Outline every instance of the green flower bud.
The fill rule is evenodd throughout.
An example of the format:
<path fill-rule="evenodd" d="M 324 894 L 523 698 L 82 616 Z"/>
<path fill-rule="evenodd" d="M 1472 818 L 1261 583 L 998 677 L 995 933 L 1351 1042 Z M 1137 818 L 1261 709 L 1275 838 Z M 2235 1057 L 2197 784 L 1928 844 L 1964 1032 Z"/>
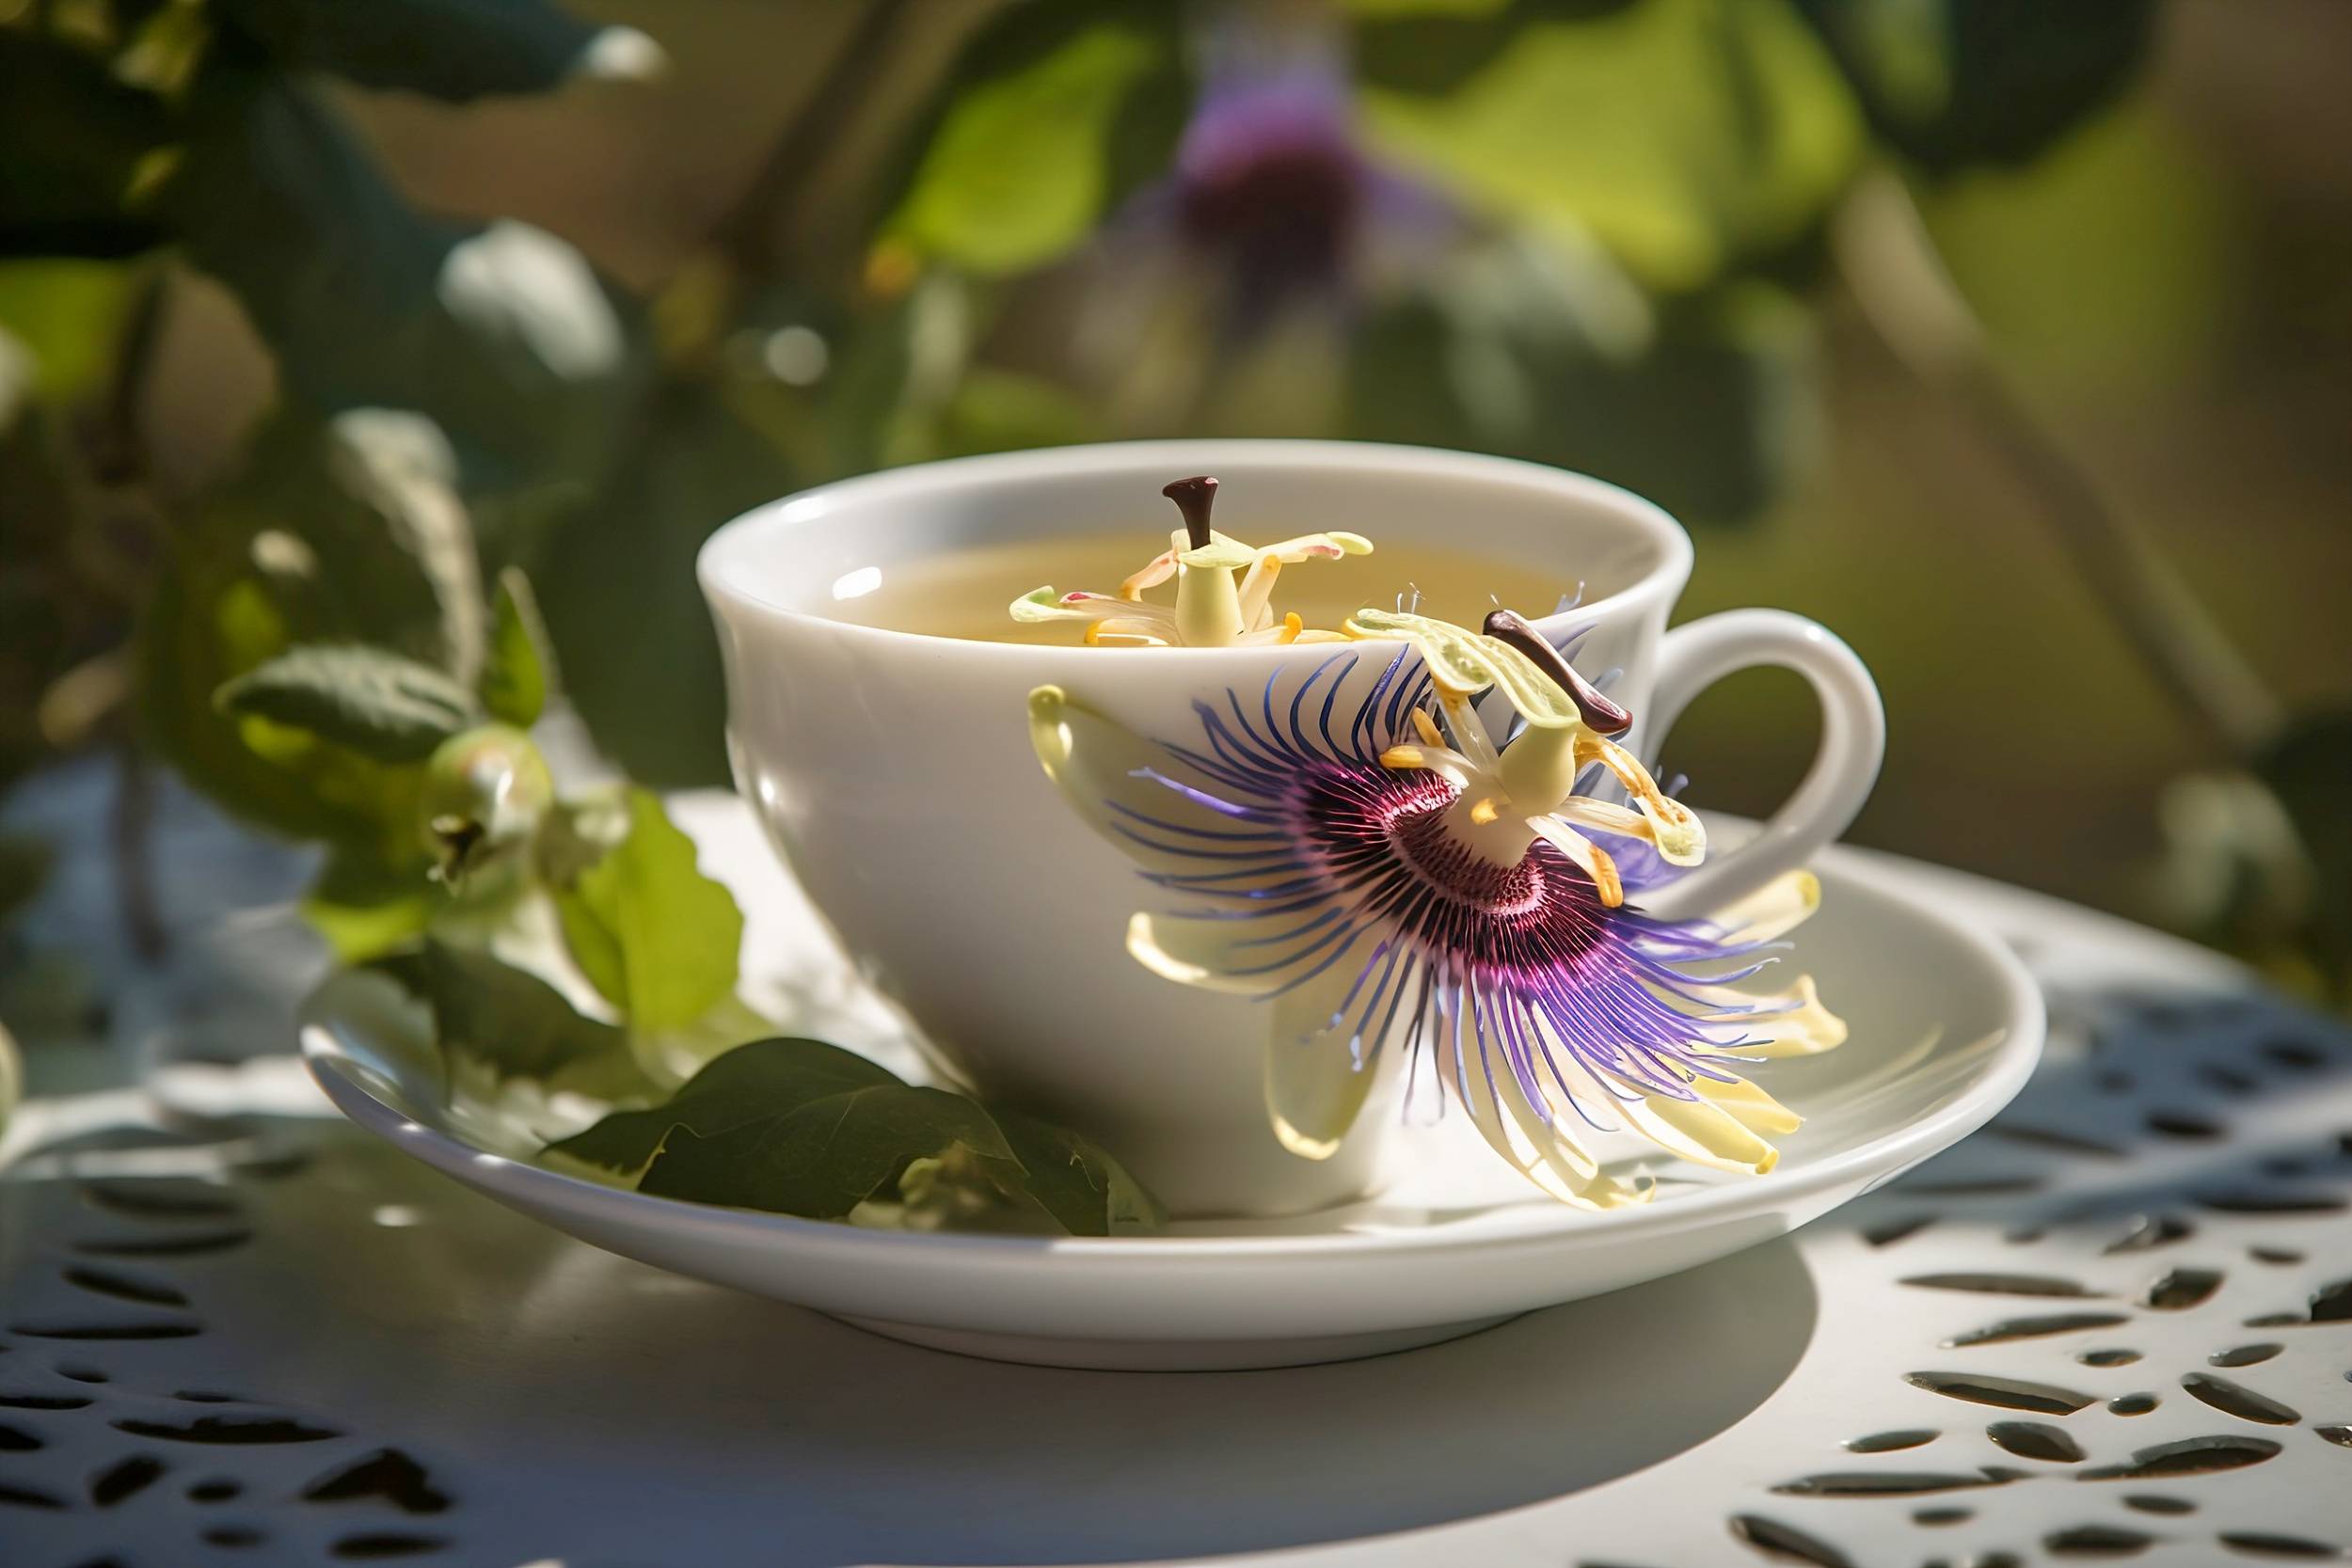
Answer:
<path fill-rule="evenodd" d="M 428 760 L 420 803 L 421 827 L 426 847 L 437 858 L 440 879 L 453 885 L 477 869 L 529 843 L 554 801 L 554 784 L 543 755 L 526 733 L 504 724 L 487 724 L 465 732 L 440 744 Z"/>

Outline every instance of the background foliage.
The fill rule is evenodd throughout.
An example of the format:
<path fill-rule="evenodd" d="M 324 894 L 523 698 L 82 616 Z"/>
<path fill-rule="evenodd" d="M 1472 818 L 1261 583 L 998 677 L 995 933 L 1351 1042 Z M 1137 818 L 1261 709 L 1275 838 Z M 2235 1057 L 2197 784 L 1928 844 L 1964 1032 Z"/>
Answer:
<path fill-rule="evenodd" d="M 420 759 L 358 749 L 219 689 L 300 645 L 368 643 L 474 693 L 500 636 L 492 583 L 517 567 L 534 583 L 569 700 L 606 752 L 648 786 L 722 781 L 717 658 L 690 563 L 707 531 L 746 506 L 830 476 L 963 451 L 1159 433 L 1334 434 L 1494 450 L 1592 470 L 1658 497 L 1704 534 L 1692 610 L 1762 599 L 1815 612 L 1848 633 L 1887 686 L 1896 748 L 1863 838 L 2178 919 L 2316 984 L 2352 956 L 2344 722 L 2289 718 L 2344 701 L 2344 363 L 2352 354 L 2352 180 L 2339 112 L 2346 27 L 2309 5 L 2177 0 L 1354 0 L 1245 7 L 1154 0 L 866 0 L 861 4 L 596 6 L 601 21 L 526 0 L 0 0 L 0 784 L 69 752 L 118 754 L 135 856 L 138 780 L 161 762 L 258 827 L 325 847 L 319 905 L 357 915 L 417 896 Z M 1708 804 L 1769 805 L 1809 745 L 1796 695 L 1760 675 L 1711 696 L 1673 748 Z M 0 847 L 0 905 L 32 881 L 39 846 Z"/>

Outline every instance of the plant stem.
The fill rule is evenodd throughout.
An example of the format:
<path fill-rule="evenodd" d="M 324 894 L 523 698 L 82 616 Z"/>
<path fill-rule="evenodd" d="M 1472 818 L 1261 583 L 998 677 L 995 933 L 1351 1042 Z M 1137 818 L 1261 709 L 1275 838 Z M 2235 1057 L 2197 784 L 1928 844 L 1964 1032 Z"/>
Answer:
<path fill-rule="evenodd" d="M 115 791 L 108 818 L 108 839 L 117 902 L 135 953 L 144 961 L 152 964 L 164 958 L 169 943 L 154 877 L 152 832 L 157 796 L 154 765 L 135 737 L 126 736 L 116 750 Z"/>
<path fill-rule="evenodd" d="M 909 0 L 870 0 L 796 114 L 788 120 L 741 194 L 711 231 L 711 243 L 743 276 L 763 277 L 774 272 L 783 262 L 777 237 L 822 163 L 823 156 L 877 75 L 894 32 L 909 8 Z"/>
<path fill-rule="evenodd" d="M 1832 241 L 1840 269 L 1864 315 L 1899 361 L 1923 383 L 1947 396 L 2029 496 L 2112 622 L 2168 695 L 2185 705 L 2201 728 L 2223 739 L 2241 761 L 2252 759 L 2275 738 L 2284 721 L 2281 705 L 2177 572 L 2106 499 L 2097 483 L 2021 402 L 1991 356 L 1979 324 L 1949 275 L 1902 180 L 1882 167 L 1864 176 L 1836 215 Z"/>

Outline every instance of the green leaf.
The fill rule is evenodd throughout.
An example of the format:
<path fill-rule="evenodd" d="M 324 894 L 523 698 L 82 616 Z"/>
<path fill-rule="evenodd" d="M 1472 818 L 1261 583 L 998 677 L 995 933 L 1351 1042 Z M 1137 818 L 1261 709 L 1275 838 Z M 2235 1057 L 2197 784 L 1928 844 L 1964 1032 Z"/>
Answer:
<path fill-rule="evenodd" d="M 1160 1202 L 1099 1146 L 1076 1132 L 1000 1109 L 993 1116 L 1026 1175 L 1020 1190 L 1073 1235 L 1106 1235 L 1156 1230 L 1166 1224 L 1167 1213 Z"/>
<path fill-rule="evenodd" d="M 293 81 L 275 71 L 223 66 L 203 74 L 187 114 L 186 153 L 157 201 L 193 260 L 230 287 L 278 356 L 285 390 L 313 408 L 424 408 L 485 472 L 583 478 L 601 470 L 645 368 L 628 321 L 576 248 L 532 226 L 503 219 L 475 230 L 413 212 L 340 120 Z"/>
<path fill-rule="evenodd" d="M 732 992 L 738 976 L 743 920 L 735 900 L 723 886 L 700 873 L 693 841 L 671 822 L 652 792 L 631 788 L 626 798 L 629 830 L 625 839 L 558 892 L 558 911 L 567 944 L 581 970 L 635 1030 L 650 1034 L 685 1028 Z"/>
<path fill-rule="evenodd" d="M 30 354 L 34 373 L 29 389 L 34 397 L 52 402 L 71 400 L 97 387 L 111 369 L 120 325 L 142 274 L 138 266 L 58 258 L 0 262 L 0 337 L 12 338 Z M 7 423 L 8 397 L 0 388 L 0 424 Z"/>
<path fill-rule="evenodd" d="M 875 1086 L 902 1084 L 881 1065 L 836 1047 L 810 1039 L 775 1038 L 747 1043 L 714 1060 L 678 1088 L 667 1103 L 653 1109 L 613 1112 L 584 1132 L 548 1146 L 550 1151 L 624 1174 L 641 1173 L 656 1156 L 673 1129 L 683 1128 L 707 1139 L 785 1113 L 797 1106 Z"/>
<path fill-rule="evenodd" d="M 695 577 L 694 557 L 710 531 L 751 507 L 789 493 L 805 482 L 776 450 L 699 388 L 666 388 L 649 411 L 639 445 L 615 459 L 612 477 L 593 500 L 557 522 L 531 564 L 569 699 L 602 748 L 635 780 L 660 789 L 725 784 L 730 777 L 724 745 L 725 696 L 717 639 Z"/>
<path fill-rule="evenodd" d="M 372 967 L 389 974 L 430 1005 L 441 1051 L 461 1053 L 487 1065 L 499 1078 L 526 1077 L 547 1080 L 585 1068 L 606 1069 L 623 1064 L 635 1072 L 625 1035 L 612 1025 L 583 1017 L 548 982 L 483 952 L 428 939 L 421 947 L 376 960 Z"/>
<path fill-rule="evenodd" d="M 1110 205 L 1147 175 L 1164 169 L 1181 124 L 1184 88 L 1176 35 L 1176 7 L 1159 2 L 1108 8 L 1073 0 L 1040 0 L 1009 10 L 978 35 L 961 56 L 935 114 L 914 144 L 921 150 L 907 186 L 880 231 L 883 245 L 994 277 L 1020 272 L 1052 260 L 1082 240 Z"/>
<path fill-rule="evenodd" d="M 573 79 L 642 79 L 659 72 L 665 63 L 659 46 L 634 28 L 588 24 L 540 0 L 212 0 L 214 15 L 257 43 L 288 69 L 324 71 L 373 88 L 413 91 L 455 103 L 488 95 L 544 92 Z"/>
<path fill-rule="evenodd" d="M 297 542 L 234 498 L 218 498 L 197 511 L 174 536 L 138 625 L 134 647 L 137 705 L 142 732 L 193 784 L 237 816 L 283 834 L 357 847 L 389 860 L 415 852 L 421 767 L 388 767 L 301 730 L 222 713 L 213 704 L 217 688 L 304 641 L 343 641 L 355 636 L 323 574 Z"/>
<path fill-rule="evenodd" d="M 1594 15 L 1529 22 L 1449 94 L 1368 83 L 1359 99 L 1375 144 L 1422 170 L 1471 207 L 1561 243 L 1596 241 L 1652 290 L 1694 291 L 1751 259 L 1793 245 L 1814 229 L 1855 170 L 1866 145 L 1860 115 L 1827 53 L 1786 0 L 1645 0 Z"/>
<path fill-rule="evenodd" d="M 0 27 L 0 103 L 8 106 L 10 129 L 0 140 L 0 256 L 50 255 L 117 258 L 146 250 L 166 238 L 154 217 L 135 208 L 133 198 L 145 171 L 171 134 L 161 102 L 115 81 L 99 59 L 16 26 Z"/>
<path fill-rule="evenodd" d="M 304 731 L 383 764 L 423 760 L 443 741 L 471 726 L 479 718 L 471 692 L 437 671 L 383 650 L 357 645 L 302 645 L 221 686 L 214 700 L 221 713 L 262 721 Z"/>
<path fill-rule="evenodd" d="M 1351 436 L 1482 451 L 1590 472 L 1650 498 L 1687 521 L 1727 522 L 1750 517 L 1782 495 L 1810 455 L 1819 416 L 1814 323 L 1801 302 L 1774 285 L 1753 277 L 1660 308 L 1651 340 L 1629 353 L 1587 324 L 1607 319 L 1607 296 L 1588 305 L 1573 276 L 1556 277 L 1541 262 L 1499 269 L 1482 260 L 1434 279 L 1426 293 L 1368 314 L 1349 343 L 1347 432 Z"/>
<path fill-rule="evenodd" d="M 1071 1233 L 1098 1235 L 1158 1225 L 1163 1217 L 1157 1203 L 1103 1151 L 1083 1137 L 1025 1117 L 992 1115 L 976 1102 L 948 1091 L 907 1085 L 876 1064 L 818 1040 L 772 1037 L 738 1047 L 704 1068 L 662 1107 L 612 1114 L 585 1132 L 549 1146 L 548 1152 L 639 1178 L 639 1190 L 669 1197 L 830 1219 L 845 1218 L 864 1203 L 894 1204 L 912 1168 L 921 1166 L 929 1183 L 944 1179 L 999 1212 L 1036 1217 Z"/>
<path fill-rule="evenodd" d="M 2079 0 L 2056 6 L 2042 0 L 1795 0 L 1850 80 L 1875 132 L 1931 173 L 1946 174 L 1981 164 L 2022 165 L 2112 102 L 2128 85 L 2152 46 L 2157 12 L 2153 0 Z"/>
<path fill-rule="evenodd" d="M 482 703 L 491 717 L 527 730 L 543 713 L 550 689 L 549 668 L 551 663 L 545 628 L 528 581 L 520 571 L 510 567 L 501 573 L 492 616 L 489 644 L 478 688 Z"/>
<path fill-rule="evenodd" d="M 326 939 L 340 962 L 357 965 L 390 953 L 421 936 L 435 911 L 447 902 L 446 895 L 428 878 L 428 863 L 420 857 L 392 863 L 373 853 L 341 850 L 330 855 L 301 904 L 304 919 Z"/>

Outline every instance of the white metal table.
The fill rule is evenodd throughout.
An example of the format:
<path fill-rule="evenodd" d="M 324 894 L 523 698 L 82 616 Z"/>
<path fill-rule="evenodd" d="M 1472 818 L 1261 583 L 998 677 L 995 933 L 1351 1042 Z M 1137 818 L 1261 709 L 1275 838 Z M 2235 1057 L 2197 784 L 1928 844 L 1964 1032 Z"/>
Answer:
<path fill-rule="evenodd" d="M 1187 1559 L 1494 1568 L 1693 1568 L 1700 1564 L 2006 1565 L 2122 1557 L 2153 1566 L 2352 1558 L 2352 1040 L 2208 955 L 2116 920 L 1920 865 L 1905 874 L 2009 935 L 2045 983 L 2055 1016 L 2048 1062 L 2013 1108 L 1953 1152 L 1801 1233 L 1679 1277 L 1525 1318 L 1466 1340 L 1375 1360 L 1281 1371 L 1139 1376 L 1007 1367 L 928 1352 L 596 1252 L 489 1204 L 329 1118 L 287 1057 L 152 1072 L 142 1086 L 49 1097 L 20 1119 L 0 1189 L 0 1562 L 13 1568 L 408 1561 L 433 1568 L 1050 1563 Z M 197 1016 L 211 1035 L 285 1005 L 300 967 L 280 951 L 236 971 L 242 1011 L 213 1006 L 183 974 L 141 1027 Z M 208 948 L 212 963 L 246 950 L 233 930 Z"/>

